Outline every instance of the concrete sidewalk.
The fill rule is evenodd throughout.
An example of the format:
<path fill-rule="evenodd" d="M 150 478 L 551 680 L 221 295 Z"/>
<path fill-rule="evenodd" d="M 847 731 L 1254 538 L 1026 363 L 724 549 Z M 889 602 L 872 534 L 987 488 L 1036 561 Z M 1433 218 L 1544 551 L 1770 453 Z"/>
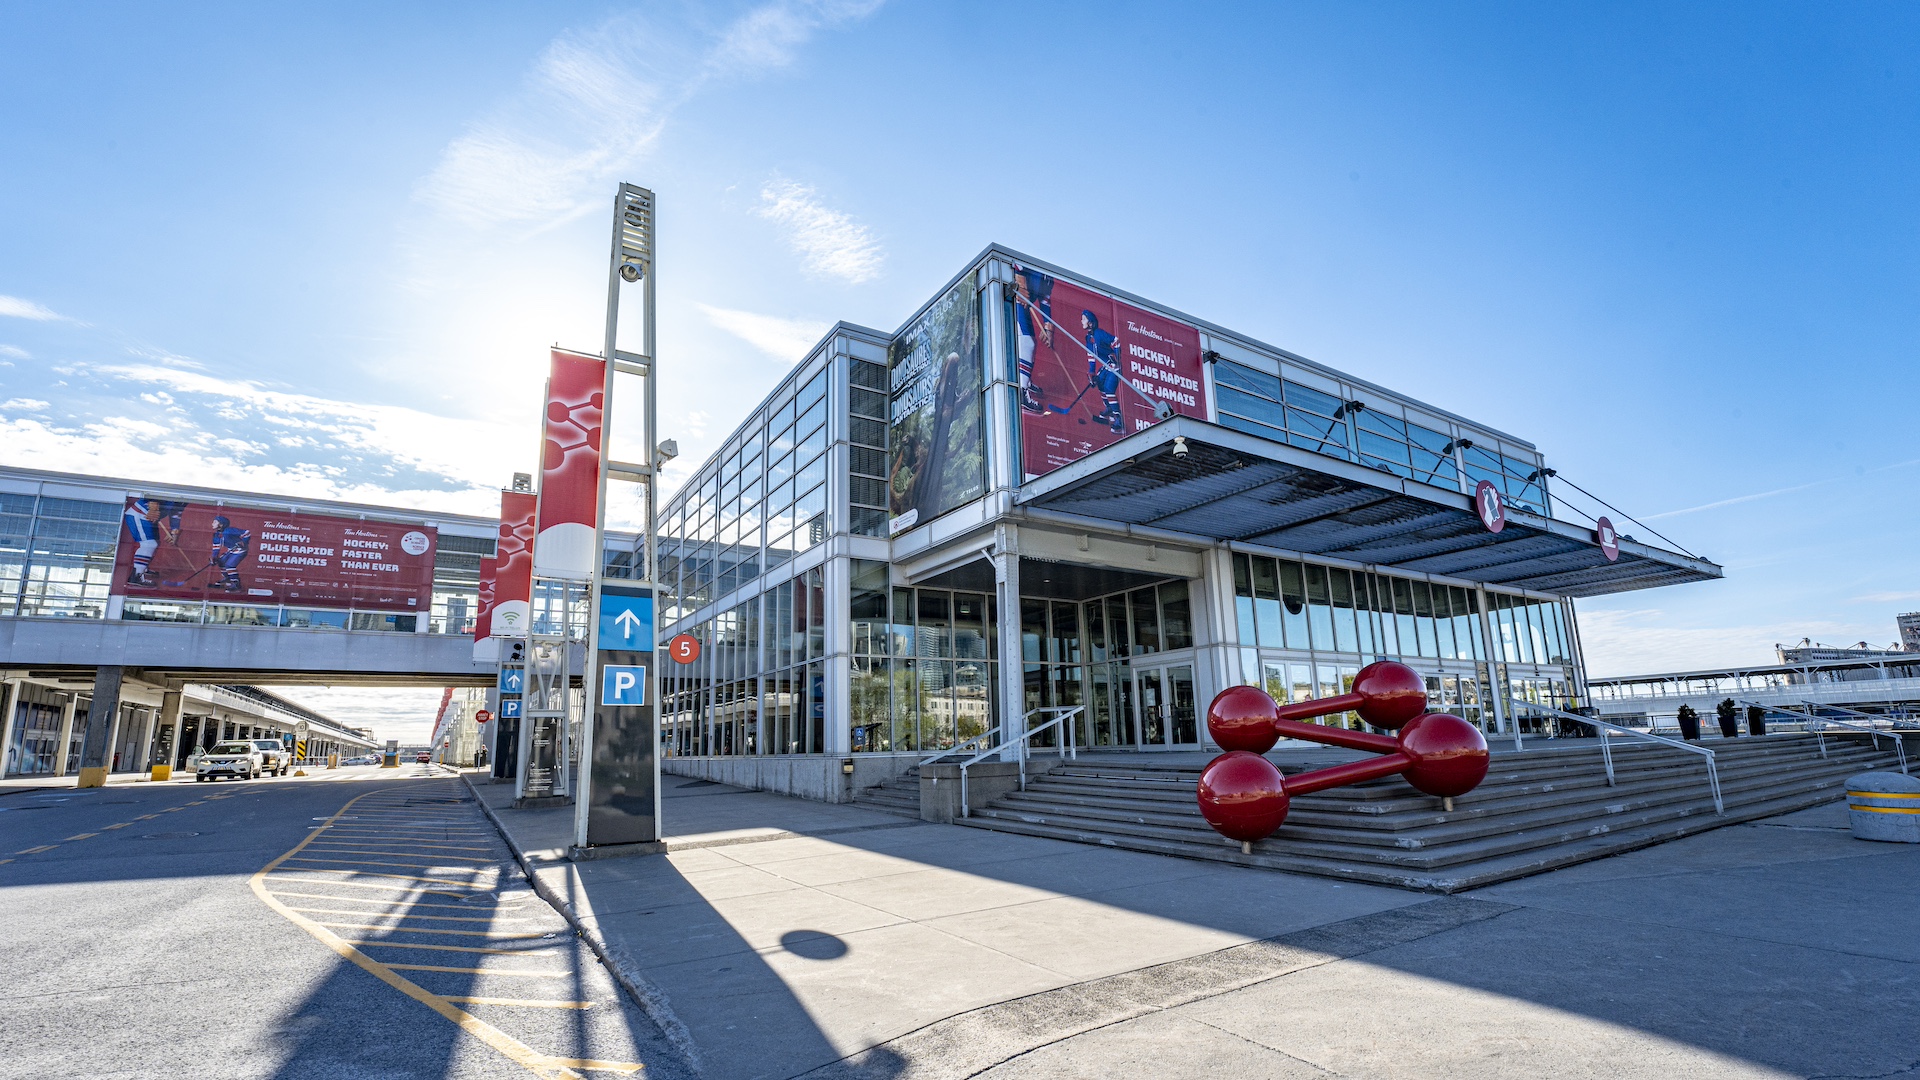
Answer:
<path fill-rule="evenodd" d="M 511 811 L 511 786 L 470 780 L 545 894 L 558 900 L 710 1077 L 1110 1076 L 1123 1069 L 1156 1077 L 1236 1076 L 1663 1076 L 1897 1075 L 1920 1067 L 1920 933 L 1911 933 L 1913 897 L 1920 894 L 1920 849 L 1851 840 L 1839 808 L 1819 808 L 1451 898 L 911 821 L 853 806 L 817 803 L 665 776 L 669 853 L 575 864 L 564 860 L 571 809 Z"/>

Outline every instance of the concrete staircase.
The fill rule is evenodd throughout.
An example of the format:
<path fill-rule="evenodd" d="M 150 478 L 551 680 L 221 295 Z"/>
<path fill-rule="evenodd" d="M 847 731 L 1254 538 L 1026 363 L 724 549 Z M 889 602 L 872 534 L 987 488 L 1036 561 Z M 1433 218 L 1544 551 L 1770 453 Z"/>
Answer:
<path fill-rule="evenodd" d="M 1842 798 L 1844 778 L 1872 768 L 1895 768 L 1893 752 L 1829 733 L 1825 759 L 1813 734 L 1787 734 L 1702 741 L 1715 751 L 1726 813 L 1715 814 L 1702 758 L 1677 749 L 1617 737 L 1611 742 L 1618 786 L 1607 786 L 1598 739 L 1535 740 L 1525 752 L 1495 750 L 1487 780 L 1446 812 L 1440 799 L 1421 794 L 1396 777 L 1294 798 L 1286 825 L 1248 853 L 1212 831 L 1198 812 L 1194 787 L 1207 758 L 1197 755 L 1128 761 L 1126 755 L 1087 755 L 1029 779 L 1026 791 L 1011 793 L 959 822 L 973 827 L 1445 893 L 1456 892 L 1671 840 L 1720 826 L 1767 817 Z M 1321 760 L 1305 760 L 1297 753 L 1273 757 L 1286 775 L 1352 758 L 1333 750 Z"/>
<path fill-rule="evenodd" d="M 861 790 L 854 796 L 855 805 L 918 819 L 921 813 L 919 769 L 916 765 L 878 785 Z"/>

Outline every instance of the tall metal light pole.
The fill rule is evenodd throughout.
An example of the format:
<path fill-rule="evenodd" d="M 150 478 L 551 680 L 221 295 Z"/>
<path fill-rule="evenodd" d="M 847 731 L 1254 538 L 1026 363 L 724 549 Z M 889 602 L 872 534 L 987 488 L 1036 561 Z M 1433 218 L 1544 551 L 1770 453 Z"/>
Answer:
<path fill-rule="evenodd" d="M 607 364 L 602 400 L 602 461 L 594 541 L 596 568 L 590 590 L 586 707 L 576 799 L 575 852 L 613 845 L 653 842 L 659 840 L 660 792 L 653 652 L 655 632 L 657 467 L 660 458 L 655 367 L 655 205 L 652 191 L 623 182 L 615 198 L 603 351 Z M 608 481 L 636 482 L 643 488 L 642 562 L 631 581 L 607 581 L 604 550 Z M 644 380 L 640 420 L 645 456 L 635 464 L 610 459 L 609 437 L 621 415 L 615 408 L 615 375 L 630 374 Z M 618 350 L 618 329 L 622 289 L 638 285 L 644 307 L 639 354 Z"/>

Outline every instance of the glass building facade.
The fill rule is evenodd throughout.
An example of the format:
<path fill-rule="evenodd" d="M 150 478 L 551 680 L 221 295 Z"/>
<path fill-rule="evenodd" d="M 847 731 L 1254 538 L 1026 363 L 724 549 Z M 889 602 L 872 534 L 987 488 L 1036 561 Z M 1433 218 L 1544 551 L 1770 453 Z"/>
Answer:
<path fill-rule="evenodd" d="M 1206 749 L 1205 701 L 1231 683 L 1263 685 L 1282 701 L 1344 693 L 1365 663 L 1392 657 L 1421 671 L 1433 703 L 1495 732 L 1517 723 L 1501 701 L 1510 698 L 1570 707 L 1582 704 L 1584 681 L 1571 598 L 1551 592 L 1386 564 L 1355 564 L 1333 552 L 1267 549 L 1230 535 L 1147 537 L 1099 519 L 1057 523 L 1020 508 L 1020 404 L 1014 380 L 1011 290 L 997 287 L 1012 259 L 992 249 L 975 266 L 984 348 L 988 492 L 933 519 L 889 519 L 889 494 L 912 461 L 887 442 L 902 383 L 888 361 L 903 355 L 898 336 L 840 323 L 666 504 L 660 517 L 661 638 L 690 633 L 703 647 L 693 663 L 663 665 L 662 746 L 670 759 L 919 757 L 994 731 L 1008 739 L 1056 710 L 1077 708 L 1070 735 L 1080 748 Z M 1280 352 L 1209 329 L 1205 389 L 1209 422 L 1389 477 L 1470 496 L 1482 480 L 1493 482 L 1512 510 L 1546 517 L 1556 512 L 1542 458 L 1523 441 Z"/>

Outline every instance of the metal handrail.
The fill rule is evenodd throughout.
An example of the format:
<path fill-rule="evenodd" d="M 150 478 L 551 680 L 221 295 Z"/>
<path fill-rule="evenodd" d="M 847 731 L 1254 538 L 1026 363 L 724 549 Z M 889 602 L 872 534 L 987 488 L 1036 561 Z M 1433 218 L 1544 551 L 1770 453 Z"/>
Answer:
<path fill-rule="evenodd" d="M 989 740 L 998 734 L 997 729 L 990 729 L 971 738 L 951 749 L 942 750 L 930 756 L 920 760 L 919 765 L 924 766 L 934 763 L 945 757 L 966 752 L 984 739 Z"/>
<path fill-rule="evenodd" d="M 1910 774 L 1902 738 L 1895 732 L 1881 730 L 1870 725 L 1836 719 L 1816 714 L 1814 709 L 1833 709 L 1853 715 L 1878 719 L 1870 714 L 1847 708 L 1803 700 L 1804 712 L 1780 706 L 1770 706 L 1735 699 L 1737 704 L 1795 717 L 1817 727 L 1813 727 L 1823 759 L 1828 757 L 1823 728 L 1829 724 L 1870 734 L 1875 746 L 1879 737 L 1887 737 L 1892 740 L 1902 774 Z"/>
<path fill-rule="evenodd" d="M 991 755 L 1004 752 L 1010 748 L 1017 748 L 1018 778 L 1020 790 L 1025 791 L 1026 761 L 1029 755 L 1029 742 L 1032 737 L 1057 726 L 1061 726 L 1065 736 L 1058 746 L 1062 760 L 1070 757 L 1077 761 L 1077 749 L 1073 736 L 1073 725 L 1064 723 L 1084 711 L 1084 706 L 1037 708 L 1025 714 L 1022 720 L 1029 724 L 1034 716 L 1049 713 L 1060 714 L 1038 727 L 1029 727 L 1013 739 L 1001 745 L 986 749 L 960 764 L 960 801 L 961 817 L 970 816 L 967 794 L 968 769 Z"/>
<path fill-rule="evenodd" d="M 1617 786 L 1614 771 L 1609 739 L 1611 734 L 1620 734 L 1680 749 L 1704 757 L 1706 762 L 1708 783 L 1717 814 L 1725 813 L 1714 750 L 1675 740 L 1595 718 L 1509 698 L 1505 700 L 1510 708 L 1523 708 L 1588 725 L 1598 733 L 1609 786 Z M 1516 724 L 1516 750 L 1524 749 L 1519 739 Z"/>

